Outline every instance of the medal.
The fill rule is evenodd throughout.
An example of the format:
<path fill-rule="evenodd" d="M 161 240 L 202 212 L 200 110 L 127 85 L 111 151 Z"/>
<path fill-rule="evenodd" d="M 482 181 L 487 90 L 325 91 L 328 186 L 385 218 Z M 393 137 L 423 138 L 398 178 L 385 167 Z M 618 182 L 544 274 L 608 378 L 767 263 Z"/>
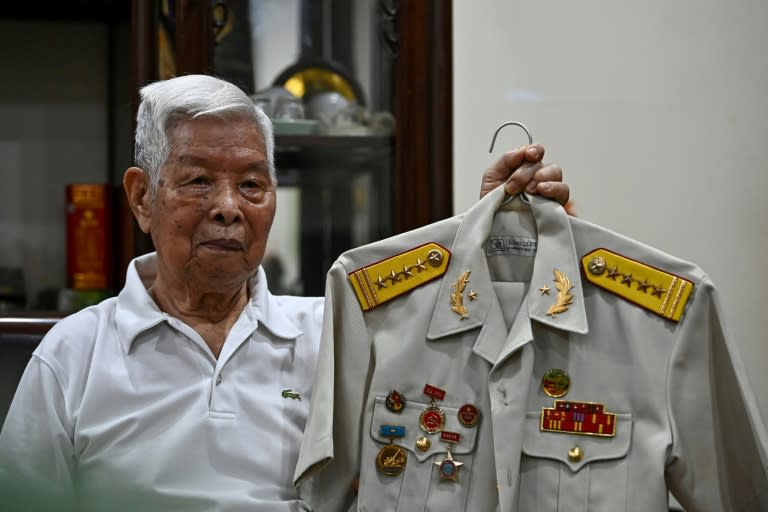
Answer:
<path fill-rule="evenodd" d="M 390 438 L 390 443 L 381 448 L 378 453 L 376 459 L 376 463 L 377 467 L 382 474 L 392 477 L 399 475 L 404 469 L 407 463 L 407 452 L 403 447 L 393 443 L 393 438 L 401 438 L 405 436 L 405 427 L 397 425 L 380 425 L 380 434 L 381 436 Z"/>
<path fill-rule="evenodd" d="M 434 463 L 438 468 L 441 481 L 446 480 L 450 480 L 458 483 L 458 472 L 460 468 L 464 463 L 454 460 L 450 448 L 448 448 L 446 457 L 443 461 Z"/>
<path fill-rule="evenodd" d="M 419 414 L 419 425 L 423 431 L 429 434 L 434 434 L 441 431 L 445 424 L 445 414 L 438 406 L 429 406 Z"/>
<path fill-rule="evenodd" d="M 376 459 L 376 463 L 379 470 L 384 475 L 392 477 L 399 475 L 403 470 L 407 463 L 407 454 L 404 448 L 398 445 L 390 443 L 390 444 L 384 446 L 378 453 Z"/>
<path fill-rule="evenodd" d="M 439 407 L 435 405 L 435 400 L 442 400 L 445 396 L 445 391 L 439 388 L 426 384 L 423 393 L 431 398 L 429 406 L 420 413 L 419 420 L 420 429 L 429 434 L 434 434 L 442 431 L 445 424 L 445 414 Z"/>
<path fill-rule="evenodd" d="M 564 396 L 568 393 L 570 385 L 570 377 L 566 372 L 560 369 L 555 368 L 546 371 L 543 376 L 541 385 L 544 392 L 549 396 L 555 398 L 559 398 Z"/>
<path fill-rule="evenodd" d="M 405 406 L 405 397 L 396 390 L 392 390 L 387 396 L 385 402 L 386 407 L 389 411 L 397 413 L 401 412 Z"/>
<path fill-rule="evenodd" d="M 459 409 L 458 414 L 458 419 L 461 424 L 466 428 L 474 427 L 478 423 L 480 415 L 479 411 L 475 405 L 471 404 L 465 404 Z"/>
<path fill-rule="evenodd" d="M 440 481 L 449 480 L 455 482 L 459 482 L 459 469 L 465 464 L 453 458 L 453 454 L 451 452 L 451 446 L 449 442 L 447 452 L 444 459 L 441 461 L 435 461 L 435 465 L 440 475 Z"/>
<path fill-rule="evenodd" d="M 448 432 L 445 431 L 441 433 L 441 441 L 448 443 L 446 457 L 441 461 L 434 462 L 434 465 L 438 467 L 441 481 L 449 480 L 451 481 L 458 482 L 458 472 L 460 468 L 464 463 L 455 460 L 451 452 L 451 445 L 460 442 L 460 433 Z"/>

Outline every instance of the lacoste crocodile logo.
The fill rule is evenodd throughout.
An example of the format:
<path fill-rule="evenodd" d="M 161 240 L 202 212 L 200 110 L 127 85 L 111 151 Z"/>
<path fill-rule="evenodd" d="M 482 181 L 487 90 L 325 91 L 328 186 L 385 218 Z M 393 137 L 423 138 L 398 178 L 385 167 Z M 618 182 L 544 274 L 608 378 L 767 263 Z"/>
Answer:
<path fill-rule="evenodd" d="M 289 388 L 290 389 L 286 389 L 282 390 L 281 394 L 283 398 L 297 400 L 301 400 L 301 398 L 300 394 L 296 392 Z"/>

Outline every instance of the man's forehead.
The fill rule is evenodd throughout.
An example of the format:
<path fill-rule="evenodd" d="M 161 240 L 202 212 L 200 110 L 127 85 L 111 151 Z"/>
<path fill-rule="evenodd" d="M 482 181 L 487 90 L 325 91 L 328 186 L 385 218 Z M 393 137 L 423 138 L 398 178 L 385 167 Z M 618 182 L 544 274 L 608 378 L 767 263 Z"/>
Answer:
<path fill-rule="evenodd" d="M 220 157 L 204 152 L 196 152 L 193 150 L 185 150 L 177 153 L 173 159 L 173 162 L 186 166 L 206 166 L 212 163 L 216 163 L 220 162 Z M 238 170 L 248 171 L 249 170 L 268 170 L 267 160 L 262 154 L 254 153 L 251 158 L 240 163 L 236 168 Z"/>

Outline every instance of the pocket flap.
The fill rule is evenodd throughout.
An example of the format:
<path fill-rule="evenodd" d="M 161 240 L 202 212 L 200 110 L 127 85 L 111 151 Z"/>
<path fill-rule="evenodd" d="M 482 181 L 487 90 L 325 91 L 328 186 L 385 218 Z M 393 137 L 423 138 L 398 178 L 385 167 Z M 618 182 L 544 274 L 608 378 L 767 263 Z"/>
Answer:
<path fill-rule="evenodd" d="M 434 454 L 442 454 L 447 452 L 447 444 L 440 441 L 440 434 L 428 434 L 419 427 L 419 417 L 422 411 L 428 407 L 427 403 L 412 401 L 405 401 L 406 406 L 398 413 L 390 411 L 385 404 L 386 397 L 376 396 L 375 401 L 370 434 L 373 439 L 383 444 L 388 444 L 391 438 L 381 435 L 380 429 L 382 425 L 396 425 L 405 427 L 405 436 L 391 440 L 415 455 L 420 462 L 424 462 Z M 451 452 L 456 455 L 471 453 L 475 448 L 476 437 L 478 429 L 477 425 L 469 428 L 463 426 L 458 419 L 459 408 L 443 406 L 441 403 L 440 408 L 445 414 L 445 425 L 443 430 L 460 434 L 460 442 L 451 444 Z M 415 448 L 417 440 L 423 436 L 430 440 L 430 447 L 424 451 Z"/>
<path fill-rule="evenodd" d="M 586 464 L 597 461 L 617 459 L 625 457 L 629 449 L 632 431 L 632 414 L 616 414 L 616 432 L 614 437 L 604 437 L 590 435 L 541 431 L 541 412 L 528 412 L 526 416 L 523 444 L 523 453 L 530 457 L 544 458 L 557 460 L 567 465 L 572 471 L 577 472 Z M 579 452 L 571 452 L 577 448 Z"/>

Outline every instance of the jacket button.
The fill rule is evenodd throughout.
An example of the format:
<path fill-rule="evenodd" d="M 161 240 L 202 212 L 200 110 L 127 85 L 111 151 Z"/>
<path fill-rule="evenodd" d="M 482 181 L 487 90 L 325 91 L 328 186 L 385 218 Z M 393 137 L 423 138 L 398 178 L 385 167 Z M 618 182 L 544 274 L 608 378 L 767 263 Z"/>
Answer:
<path fill-rule="evenodd" d="M 443 260 L 443 255 L 440 251 L 432 249 L 427 255 L 427 259 L 430 265 L 434 267 L 439 267 Z"/>
<path fill-rule="evenodd" d="M 221 374 L 218 374 L 215 382 L 217 386 L 218 385 L 221 383 L 222 379 L 222 378 Z"/>
<path fill-rule="evenodd" d="M 593 258 L 588 264 L 588 268 L 591 273 L 595 275 L 601 275 L 605 271 L 606 267 L 606 262 L 604 258 L 598 256 Z"/>
<path fill-rule="evenodd" d="M 583 449 L 577 446 L 575 446 L 569 450 L 568 455 L 569 459 L 573 462 L 578 462 L 582 460 L 584 454 Z"/>

